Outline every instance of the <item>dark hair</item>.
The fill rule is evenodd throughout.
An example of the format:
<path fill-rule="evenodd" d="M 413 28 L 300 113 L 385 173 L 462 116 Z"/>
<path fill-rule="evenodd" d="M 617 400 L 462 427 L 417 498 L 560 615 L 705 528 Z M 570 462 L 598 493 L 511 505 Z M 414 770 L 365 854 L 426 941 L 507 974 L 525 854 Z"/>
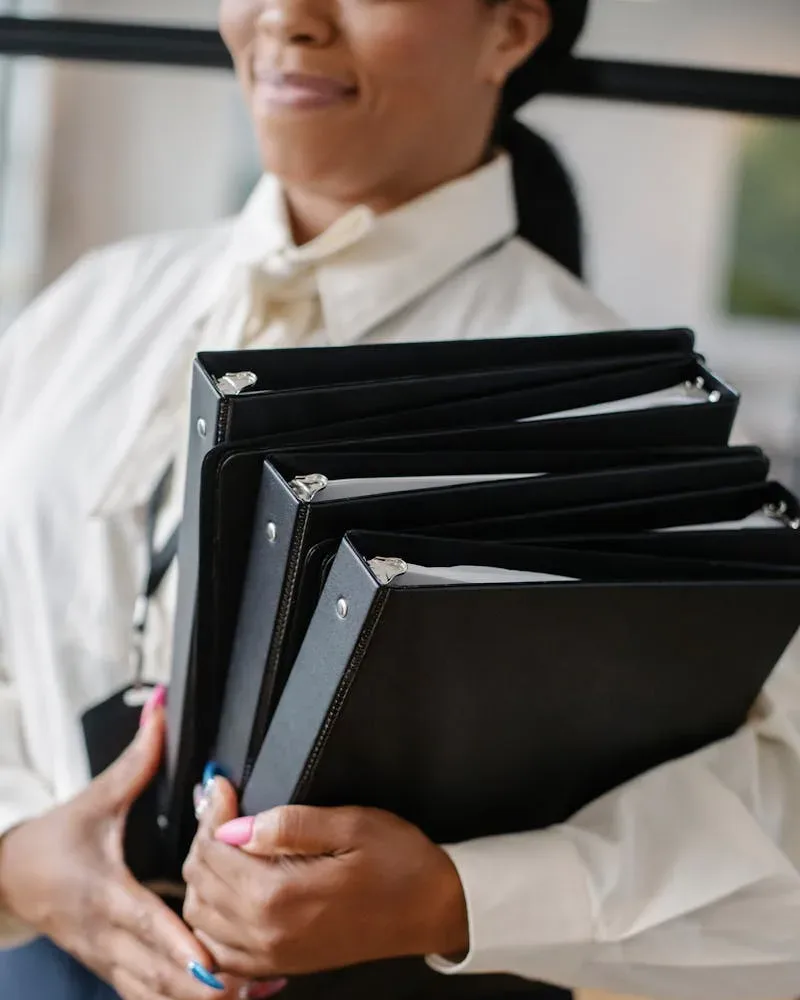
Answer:
<path fill-rule="evenodd" d="M 502 116 L 495 130 L 496 143 L 510 154 L 512 161 L 519 236 L 541 250 L 579 278 L 584 276 L 583 235 L 580 206 L 572 181 L 556 151 L 545 139 L 511 116 Z"/>
<path fill-rule="evenodd" d="M 520 69 L 513 74 L 506 85 L 494 135 L 495 143 L 506 149 L 512 158 L 520 236 L 553 258 L 578 277 L 583 277 L 583 237 L 580 207 L 571 178 L 554 148 L 544 139 L 516 119 L 516 111 L 545 88 L 557 67 L 566 60 L 583 28 L 589 0 L 550 0 L 553 17 L 553 28 L 547 40 Z M 494 5 L 507 0 L 487 0 Z"/>

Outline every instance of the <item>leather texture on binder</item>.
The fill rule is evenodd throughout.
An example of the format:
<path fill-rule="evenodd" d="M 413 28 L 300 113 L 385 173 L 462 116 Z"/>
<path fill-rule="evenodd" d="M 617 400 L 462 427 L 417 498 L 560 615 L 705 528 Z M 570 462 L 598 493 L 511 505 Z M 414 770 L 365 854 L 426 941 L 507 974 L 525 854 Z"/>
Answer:
<path fill-rule="evenodd" d="M 697 360 L 674 364 L 661 364 L 561 382 L 557 384 L 496 393 L 466 400 L 416 407 L 409 401 L 404 409 L 369 417 L 341 421 L 326 427 L 324 433 L 327 440 L 390 434 L 400 426 L 405 434 L 441 429 L 446 430 L 478 426 L 489 422 L 518 421 L 572 407 L 579 407 L 666 389 L 681 382 L 702 379 L 709 391 L 715 394 L 714 400 L 692 407 L 660 406 L 644 412 L 636 411 L 612 415 L 613 421 L 625 424 L 642 424 L 648 431 L 641 441 L 656 443 L 680 443 L 689 441 L 698 445 L 721 445 L 727 442 L 738 407 L 738 396 L 726 385 L 706 370 Z M 305 444 L 320 439 L 319 425 L 284 433 L 274 442 L 280 445 Z M 249 428 L 255 425 L 256 404 L 253 396 L 249 410 L 236 409 L 237 415 Z M 587 416 L 579 418 L 564 418 L 565 423 L 599 420 L 604 418 Z M 633 444 L 639 443 L 632 427 Z"/>
<path fill-rule="evenodd" d="M 291 801 L 319 805 L 359 804 L 386 808 L 420 825 L 433 839 L 444 843 L 564 822 L 582 806 L 639 773 L 731 734 L 743 723 L 759 691 L 800 623 L 800 577 L 778 578 L 709 566 L 697 558 L 693 573 L 620 582 L 627 556 L 607 557 L 607 580 L 594 576 L 577 583 L 404 587 L 400 576 L 390 587 L 379 583 L 366 561 L 379 554 L 425 565 L 503 565 L 582 577 L 590 561 L 584 552 L 511 550 L 485 545 L 354 533 L 342 543 L 244 795 L 243 808 L 250 814 Z"/>
<path fill-rule="evenodd" d="M 469 511 L 492 525 L 488 512 L 552 509 L 587 498 L 595 500 L 658 495 L 666 488 L 763 482 L 768 466 L 758 449 L 730 449 L 715 458 L 627 468 L 581 470 L 535 478 L 357 497 L 325 503 L 325 488 L 311 504 L 293 494 L 289 484 L 293 471 L 302 467 L 302 456 L 274 457 L 275 465 L 266 464 L 255 524 L 214 758 L 239 786 L 247 780 L 248 765 L 260 745 L 316 600 L 313 577 L 305 578 L 314 545 L 355 528 L 375 530 L 392 527 L 450 535 L 449 520 L 462 520 Z M 359 471 L 361 476 L 382 476 L 396 471 L 395 456 L 348 456 L 341 463 L 329 456 L 319 467 L 304 467 L 331 479 L 344 478 Z M 493 467 L 495 459 L 459 464 L 457 454 L 436 455 L 440 475 L 462 472 L 472 463 L 473 473 Z M 505 472 L 543 472 L 537 454 L 519 464 L 505 466 Z M 218 629 L 225 624 L 219 607 L 209 616 Z M 418 475 L 433 468 L 429 459 L 420 462 Z M 492 537 L 475 524 L 475 537 Z M 239 479 L 228 493 L 239 495 Z M 412 471 L 405 461 L 400 472 Z"/>

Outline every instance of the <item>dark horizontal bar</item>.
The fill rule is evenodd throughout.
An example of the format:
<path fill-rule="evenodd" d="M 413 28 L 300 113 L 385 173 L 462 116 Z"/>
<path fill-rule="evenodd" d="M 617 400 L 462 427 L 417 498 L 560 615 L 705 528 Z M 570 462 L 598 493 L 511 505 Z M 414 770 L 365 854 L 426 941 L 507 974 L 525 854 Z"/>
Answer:
<path fill-rule="evenodd" d="M 218 33 L 214 30 L 155 26 L 139 24 L 52 19 L 34 19 L 0 16 L 0 53 L 15 56 L 37 56 L 49 58 L 205 68 L 231 68 L 231 59 Z"/>
<path fill-rule="evenodd" d="M 557 71 L 551 91 L 565 95 L 694 108 L 773 117 L 800 118 L 800 76 L 787 76 L 654 64 L 646 64 L 582 59 L 574 60 L 561 71 Z"/>
<path fill-rule="evenodd" d="M 585 98 L 688 107 L 774 117 L 800 118 L 800 77 L 785 76 L 603 60 L 573 59 L 554 72 L 547 93 Z M 229 69 L 232 62 L 216 30 L 83 21 L 14 18 L 0 16 L 0 54 L 171 66 Z M 527 80 L 523 70 L 515 82 L 514 104 L 521 104 L 534 89 L 534 74 Z"/>

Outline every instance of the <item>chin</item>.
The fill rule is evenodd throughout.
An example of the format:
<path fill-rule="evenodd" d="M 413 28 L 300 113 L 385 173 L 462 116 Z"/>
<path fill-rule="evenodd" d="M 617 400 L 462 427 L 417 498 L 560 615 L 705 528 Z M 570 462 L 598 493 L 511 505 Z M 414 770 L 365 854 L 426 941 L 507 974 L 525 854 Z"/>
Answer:
<path fill-rule="evenodd" d="M 321 126 L 319 121 L 298 127 L 297 123 L 265 123 L 261 121 L 258 130 L 258 142 L 262 164 L 266 171 L 277 176 L 284 184 L 315 189 L 339 196 L 348 195 L 364 189 L 364 164 L 371 161 L 363 146 L 342 134 L 335 134 Z"/>

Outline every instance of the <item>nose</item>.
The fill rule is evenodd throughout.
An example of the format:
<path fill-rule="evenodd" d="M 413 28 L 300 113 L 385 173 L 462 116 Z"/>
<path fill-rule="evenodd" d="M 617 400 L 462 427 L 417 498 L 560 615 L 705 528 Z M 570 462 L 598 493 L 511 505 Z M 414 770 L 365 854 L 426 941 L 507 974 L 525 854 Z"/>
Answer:
<path fill-rule="evenodd" d="M 258 26 L 283 45 L 299 45 L 313 47 L 325 47 L 333 42 L 337 30 L 334 17 L 327 9 L 330 5 L 322 0 L 268 0 L 258 18 Z"/>

